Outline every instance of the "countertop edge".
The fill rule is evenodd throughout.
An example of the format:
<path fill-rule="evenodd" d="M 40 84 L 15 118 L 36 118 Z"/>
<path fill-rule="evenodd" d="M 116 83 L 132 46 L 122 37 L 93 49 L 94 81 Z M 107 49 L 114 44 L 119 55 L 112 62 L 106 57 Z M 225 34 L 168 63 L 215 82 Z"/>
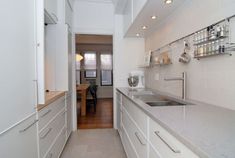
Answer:
<path fill-rule="evenodd" d="M 66 92 L 67 91 L 52 91 L 58 93 L 54 95 L 54 96 L 47 99 L 46 98 L 45 104 L 38 104 L 36 108 L 38 112 L 39 111 L 43 109 L 48 106 L 48 105 L 52 103 L 58 99 L 63 96 L 65 96 Z M 48 93 L 50 93 L 49 91 Z"/>

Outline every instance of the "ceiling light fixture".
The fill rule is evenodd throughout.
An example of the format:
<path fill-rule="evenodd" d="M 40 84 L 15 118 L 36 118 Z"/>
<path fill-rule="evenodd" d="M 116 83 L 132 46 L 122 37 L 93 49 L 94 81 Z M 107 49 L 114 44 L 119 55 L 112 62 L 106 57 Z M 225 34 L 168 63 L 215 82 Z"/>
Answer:
<path fill-rule="evenodd" d="M 141 35 L 138 33 L 135 35 L 138 37 Z"/>
<path fill-rule="evenodd" d="M 147 26 L 142 26 L 142 29 L 145 30 L 147 29 Z"/>
<path fill-rule="evenodd" d="M 79 62 L 83 59 L 83 56 L 79 55 L 81 54 L 76 54 L 76 61 Z"/>
<path fill-rule="evenodd" d="M 174 1 L 172 0 L 165 0 L 165 1 L 166 4 L 170 4 Z"/>
<path fill-rule="evenodd" d="M 155 20 L 157 17 L 155 16 L 151 16 L 151 19 Z"/>

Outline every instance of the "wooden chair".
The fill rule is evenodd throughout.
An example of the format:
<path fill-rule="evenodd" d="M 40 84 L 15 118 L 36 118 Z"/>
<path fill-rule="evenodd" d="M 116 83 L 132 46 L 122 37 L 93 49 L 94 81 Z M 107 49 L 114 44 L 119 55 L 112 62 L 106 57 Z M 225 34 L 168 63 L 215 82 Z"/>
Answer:
<path fill-rule="evenodd" d="M 98 86 L 96 85 L 90 85 L 90 86 L 88 91 L 90 95 L 87 96 L 87 105 L 90 105 L 88 106 L 93 105 L 94 107 L 94 112 L 96 112 L 97 98 L 97 90 Z"/>

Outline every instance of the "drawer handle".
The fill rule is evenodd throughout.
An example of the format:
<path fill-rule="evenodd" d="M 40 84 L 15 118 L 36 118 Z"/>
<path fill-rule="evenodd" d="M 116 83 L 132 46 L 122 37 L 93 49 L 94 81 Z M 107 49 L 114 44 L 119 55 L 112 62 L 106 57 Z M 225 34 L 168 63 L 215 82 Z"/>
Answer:
<path fill-rule="evenodd" d="M 39 138 L 43 139 L 47 137 L 46 136 L 52 131 L 52 128 L 49 128 L 49 129 L 44 135 Z"/>
<path fill-rule="evenodd" d="M 50 109 L 40 117 L 42 118 L 49 114 L 52 110 Z"/>
<path fill-rule="evenodd" d="M 146 143 L 144 143 L 144 142 L 141 138 L 138 132 L 135 132 L 135 134 L 141 145 L 146 145 Z"/>
<path fill-rule="evenodd" d="M 22 130 L 19 131 L 19 133 L 22 133 L 26 131 L 36 123 L 39 121 L 37 120 L 33 120 L 35 121 L 28 126 Z"/>
<path fill-rule="evenodd" d="M 164 143 L 165 144 L 171 149 L 169 150 L 171 150 L 175 153 L 180 153 L 182 152 L 178 149 L 174 149 L 176 148 L 174 146 L 169 144 L 169 143 L 166 142 L 166 140 L 163 140 L 165 139 L 161 136 L 160 131 L 156 131 L 154 132 Z"/>

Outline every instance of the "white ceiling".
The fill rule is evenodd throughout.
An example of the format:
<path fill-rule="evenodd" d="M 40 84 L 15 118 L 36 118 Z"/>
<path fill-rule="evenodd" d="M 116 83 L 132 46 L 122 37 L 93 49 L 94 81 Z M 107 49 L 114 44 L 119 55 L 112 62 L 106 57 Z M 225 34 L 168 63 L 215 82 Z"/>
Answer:
<path fill-rule="evenodd" d="M 137 18 L 131 26 L 126 35 L 128 37 L 135 37 L 137 32 L 138 33 L 139 33 L 141 37 L 145 37 L 152 33 L 157 27 L 160 24 L 170 15 L 181 5 L 183 4 L 185 0 L 174 0 L 172 4 L 165 5 L 164 0 L 148 0 L 146 5 L 145 5 L 143 10 L 141 11 L 137 17 Z M 157 19 L 156 20 L 152 20 L 151 17 L 152 15 L 156 15 L 157 17 Z M 142 30 L 142 26 L 145 25 L 149 28 L 146 30 Z"/>

